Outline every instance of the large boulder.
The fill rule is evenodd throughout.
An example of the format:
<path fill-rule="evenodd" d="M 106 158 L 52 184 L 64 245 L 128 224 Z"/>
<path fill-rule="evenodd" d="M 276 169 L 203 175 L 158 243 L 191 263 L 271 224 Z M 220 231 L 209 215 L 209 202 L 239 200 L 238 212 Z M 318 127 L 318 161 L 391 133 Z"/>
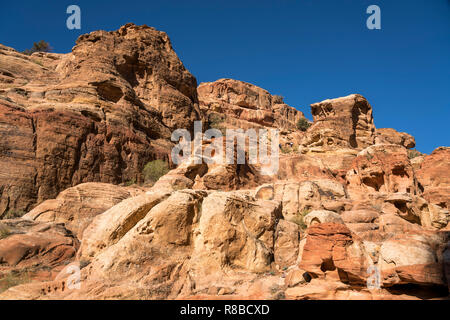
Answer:
<path fill-rule="evenodd" d="M 439 261 L 436 250 L 426 237 L 414 234 L 400 234 L 388 240 L 383 242 L 380 248 L 380 254 L 378 264 L 382 277 L 383 285 L 387 286 L 391 286 L 395 284 L 406 284 L 410 283 L 414 284 L 447 286 L 445 279 L 443 265 L 442 261 Z"/>
<path fill-rule="evenodd" d="M 296 125 L 299 119 L 304 118 L 303 113 L 287 105 L 283 102 L 281 97 L 273 96 L 267 91 L 252 84 L 241 81 L 230 79 L 220 79 L 214 82 L 201 83 L 197 90 L 201 109 L 208 123 L 218 128 L 240 128 L 244 129 L 255 128 L 274 127 L 284 130 L 292 131 L 297 129 Z"/>
<path fill-rule="evenodd" d="M 254 200 L 238 193 L 219 193 L 211 193 L 202 203 L 202 214 L 199 224 L 193 259 L 198 264 L 209 266 L 201 271 L 208 275 L 228 268 L 241 269 L 257 272 L 269 271 L 273 252 L 277 218 L 281 219 L 281 208 L 278 202 L 269 200 Z"/>
<path fill-rule="evenodd" d="M 51 222 L 62 223 L 80 239 L 84 230 L 98 214 L 102 213 L 127 198 L 145 192 L 137 188 L 124 187 L 103 183 L 85 183 L 69 188 L 60 193 L 55 199 L 50 199 L 45 201 L 23 216 L 24 219 L 45 222 Z"/>
<path fill-rule="evenodd" d="M 78 254 L 80 260 L 90 261 L 94 257 L 103 250 L 116 243 L 131 229 L 156 205 L 169 196 L 169 194 L 164 192 L 150 192 L 145 194 L 140 195 L 126 199 L 102 214 L 95 217 L 91 223 L 84 232 L 82 244 Z"/>
<path fill-rule="evenodd" d="M 298 225 L 292 222 L 283 219 L 278 222 L 276 229 L 275 236 L 274 257 L 274 261 L 279 267 L 281 269 L 287 268 L 291 266 L 296 262 L 298 257 L 299 245 L 300 233 Z"/>
<path fill-rule="evenodd" d="M 345 283 L 350 283 L 361 284 L 366 282 L 367 276 L 367 270 L 371 263 L 370 257 L 365 250 L 364 245 L 359 241 L 355 240 L 350 230 L 343 223 L 320 223 L 308 228 L 306 244 L 303 249 L 302 258 L 299 267 L 309 273 L 315 278 L 335 279 Z"/>
<path fill-rule="evenodd" d="M 273 184 L 274 192 L 274 199 L 282 202 L 283 217 L 288 220 L 292 219 L 300 214 L 313 210 L 328 209 L 326 210 L 340 211 L 345 208 L 346 192 L 342 184 L 341 184 L 335 180 L 327 179 L 317 179 L 317 180 L 297 182 L 291 181 L 280 181 Z"/>
<path fill-rule="evenodd" d="M 352 168 L 346 173 L 347 186 L 347 190 L 351 198 L 355 199 L 366 198 L 368 194 L 385 193 L 395 193 L 399 192 L 415 194 L 419 191 L 413 168 L 408 158 L 407 153 L 405 148 L 398 145 L 388 144 L 386 145 L 373 145 L 359 152 L 358 156 L 353 161 Z"/>
<path fill-rule="evenodd" d="M 74 259 L 79 246 L 78 240 L 62 224 L 37 222 L 20 219 L 8 219 L 2 221 L 0 227 L 2 230 L 0 240 L 0 265 L 10 268 L 14 267 L 24 269 L 33 267 L 46 268 L 52 268 L 65 263 Z"/>

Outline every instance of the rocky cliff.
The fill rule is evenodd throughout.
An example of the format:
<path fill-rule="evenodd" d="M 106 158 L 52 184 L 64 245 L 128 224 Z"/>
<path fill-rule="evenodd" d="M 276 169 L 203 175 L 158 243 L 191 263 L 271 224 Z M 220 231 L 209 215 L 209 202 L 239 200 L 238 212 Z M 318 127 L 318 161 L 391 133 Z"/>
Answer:
<path fill-rule="evenodd" d="M 219 299 L 424 299 L 448 297 L 450 281 L 450 216 L 449 212 L 450 148 L 442 146 L 429 155 L 412 152 L 415 142 L 411 135 L 388 128 L 376 129 L 372 106 L 362 95 L 355 94 L 311 104 L 312 121 L 306 120 L 302 112 L 284 103 L 282 98 L 254 85 L 237 80 L 223 79 L 199 85 L 177 57 L 166 34 L 149 27 L 129 24 L 113 32 L 97 31 L 80 37 L 70 54 L 35 53 L 29 57 L 4 46 L 0 46 L 0 216 L 0 299 Z M 201 120 L 205 128 L 228 129 L 280 129 L 279 171 L 271 175 L 262 175 L 258 164 L 198 163 L 193 155 L 164 175 L 153 186 L 141 185 L 143 165 L 154 158 L 171 162 L 171 132 L 177 128 L 193 129 L 194 120 Z M 206 139 L 199 148 L 205 150 L 217 140 Z M 126 186 L 122 183 L 132 180 L 134 185 Z"/>
<path fill-rule="evenodd" d="M 171 131 L 178 127 L 190 129 L 195 119 L 200 119 L 196 87 L 196 79 L 186 70 L 174 51 L 166 34 L 148 27 L 129 24 L 113 32 L 97 31 L 80 37 L 70 54 L 37 53 L 27 56 L 5 46 L 0 46 L 0 152 L 0 216 L 12 212 L 26 211 L 44 200 L 55 197 L 65 189 L 83 182 L 103 182 L 116 184 L 128 181 L 142 181 L 141 172 L 146 162 L 156 158 L 169 159 L 172 144 L 170 140 Z"/>

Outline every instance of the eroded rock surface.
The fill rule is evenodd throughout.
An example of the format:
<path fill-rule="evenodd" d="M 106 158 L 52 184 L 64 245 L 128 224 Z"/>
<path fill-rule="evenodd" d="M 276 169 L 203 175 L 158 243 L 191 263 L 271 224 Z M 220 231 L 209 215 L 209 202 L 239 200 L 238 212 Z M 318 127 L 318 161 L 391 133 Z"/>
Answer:
<path fill-rule="evenodd" d="M 97 31 L 80 36 L 72 52 L 67 54 L 38 53 L 28 56 L 4 46 L 0 47 L 0 141 L 0 216 L 12 211 L 27 211 L 42 201 L 56 197 L 60 191 L 83 182 L 103 182 L 116 184 L 129 181 L 142 181 L 141 170 L 147 162 L 156 158 L 169 160 L 172 146 L 170 139 L 171 131 L 176 128 L 192 129 L 193 121 L 200 118 L 196 88 L 196 79 L 186 70 L 174 51 L 167 35 L 150 27 L 127 24 L 115 32 Z"/>
<path fill-rule="evenodd" d="M 356 94 L 312 104 L 313 123 L 309 128 L 302 112 L 284 104 L 283 99 L 249 83 L 230 79 L 222 79 L 196 87 L 196 80 L 183 66 L 173 50 L 166 34 L 145 26 L 129 24 L 113 32 L 97 31 L 80 37 L 71 54 L 37 53 L 27 56 L 0 45 L 0 217 L 0 292 L 0 299 L 437 299 L 448 298 L 450 276 L 449 147 L 440 147 L 429 155 L 414 153 L 415 140 L 411 135 L 387 128 L 375 129 L 371 105 L 365 98 Z M 140 185 L 142 166 L 149 160 L 159 158 L 170 162 L 170 134 L 174 128 L 192 129 L 193 120 L 201 120 L 205 129 L 280 129 L 278 172 L 264 175 L 260 164 L 249 163 L 249 148 L 244 148 L 245 164 L 206 163 L 222 154 L 217 150 L 201 157 L 195 152 L 208 150 L 215 142 L 224 142 L 223 138 L 209 138 L 191 148 L 194 153 L 151 185 Z M 31 275 L 23 278 L 10 288 L 4 287 L 11 277 Z M 75 270 L 80 274 L 79 289 L 71 289 Z M 131 180 L 138 183 L 128 187 L 116 185 Z M 22 218 L 6 219 L 25 213 Z"/>

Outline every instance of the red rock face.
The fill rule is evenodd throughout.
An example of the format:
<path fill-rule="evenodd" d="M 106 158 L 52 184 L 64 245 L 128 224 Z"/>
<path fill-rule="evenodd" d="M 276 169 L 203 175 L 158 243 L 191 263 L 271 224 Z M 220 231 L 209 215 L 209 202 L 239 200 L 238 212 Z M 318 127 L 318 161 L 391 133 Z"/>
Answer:
<path fill-rule="evenodd" d="M 376 130 L 376 142 L 383 144 L 395 144 L 400 145 L 408 149 L 415 148 L 415 138 L 410 135 L 406 133 L 402 132 L 398 132 L 394 129 L 390 128 L 381 128 Z"/>
<path fill-rule="evenodd" d="M 330 99 L 317 103 L 311 105 L 311 110 L 314 120 L 314 125 L 308 129 L 307 133 L 301 144 L 310 148 L 317 147 L 332 149 L 338 147 L 342 148 L 346 147 L 362 149 L 374 143 L 375 133 L 375 127 L 373 123 L 372 108 L 366 99 L 360 95 L 354 94 L 342 98 Z"/>
<path fill-rule="evenodd" d="M 39 223 L 30 221 L 10 220 L 2 221 L 2 228 L 6 227 L 12 234 L 4 239 L 0 239 L 0 263 L 2 266 L 24 268 L 31 267 L 37 265 L 41 267 L 55 267 L 75 257 L 76 252 L 79 246 L 78 240 L 66 229 L 62 225 L 47 223 Z"/>
<path fill-rule="evenodd" d="M 139 27 L 129 24 L 114 32 L 97 31 L 79 38 L 73 52 L 65 55 L 38 53 L 28 57 L 2 45 L 0 60 L 0 123 L 0 215 L 24 212 L 46 199 L 53 198 L 62 190 L 83 182 L 106 182 L 115 184 L 132 180 L 141 181 L 141 170 L 148 161 L 158 158 L 169 161 L 171 148 L 170 133 L 175 128 L 191 129 L 194 120 L 199 118 L 197 107 L 196 80 L 184 67 L 173 50 L 166 34 L 145 26 Z"/>
<path fill-rule="evenodd" d="M 207 119 L 214 121 L 210 118 L 221 115 L 225 115 L 222 120 L 224 125 L 229 128 L 235 127 L 244 129 L 262 127 L 276 127 L 280 129 L 296 130 L 296 124 L 299 119 L 304 117 L 303 113 L 283 103 L 282 98 L 273 96 L 267 91 L 254 85 L 241 81 L 230 79 L 221 79 L 214 82 L 205 83 L 201 83 L 198 88 L 198 95 L 201 108 Z"/>
<path fill-rule="evenodd" d="M 334 223 L 322 223 L 310 227 L 307 231 L 308 235 L 303 251 L 302 260 L 299 267 L 308 272 L 315 277 L 338 279 L 342 282 L 346 283 L 350 282 L 364 284 L 367 277 L 366 271 L 369 265 L 367 258 L 359 247 L 354 250 L 355 244 L 351 231 L 344 224 Z"/>
<path fill-rule="evenodd" d="M 309 129 L 299 121 L 304 114 L 283 103 L 283 99 L 251 84 L 231 79 L 223 79 L 196 87 L 196 80 L 182 65 L 172 48 L 166 34 L 148 27 L 129 24 L 113 32 L 98 31 L 80 37 L 71 54 L 36 53 L 28 57 L 0 44 L 0 291 L 4 290 L 4 275 L 31 270 L 33 282 L 0 292 L 0 299 L 243 299 L 415 299 L 447 297 L 450 265 L 449 232 L 450 148 L 440 147 L 428 156 L 406 149 L 414 147 L 414 137 L 391 129 L 375 130 L 370 103 L 358 94 L 327 100 L 311 105 L 314 123 Z M 177 128 L 191 129 L 195 119 L 203 120 L 203 128 L 280 129 L 279 171 L 272 175 L 263 175 L 260 170 L 263 165 L 249 163 L 248 147 L 245 164 L 234 164 L 196 163 L 194 154 L 151 185 L 116 186 L 129 180 L 142 181 L 141 170 L 147 161 L 157 158 L 170 161 L 170 133 Z M 81 267 L 82 286 L 80 290 L 67 290 L 69 266 Z M 191 151 L 207 150 L 218 138 L 205 140 Z M 378 289 L 367 285 L 378 274 Z M 216 150 L 205 158 L 217 160 L 220 153 Z M 30 209 L 34 208 L 19 219 L 8 219 Z"/>

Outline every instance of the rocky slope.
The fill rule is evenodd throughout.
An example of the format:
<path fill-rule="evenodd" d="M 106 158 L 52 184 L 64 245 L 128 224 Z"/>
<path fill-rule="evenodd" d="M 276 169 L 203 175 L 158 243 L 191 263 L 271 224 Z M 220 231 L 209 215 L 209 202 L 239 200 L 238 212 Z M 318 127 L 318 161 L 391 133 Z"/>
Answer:
<path fill-rule="evenodd" d="M 312 104 L 313 123 L 305 132 L 297 128 L 297 123 L 304 115 L 264 89 L 241 81 L 225 79 L 199 85 L 178 59 L 166 34 L 145 26 L 129 24 L 113 32 L 98 31 L 80 37 L 71 54 L 36 53 L 26 56 L 4 46 L 0 46 L 0 132 L 1 138 L 0 170 L 1 214 L 5 217 L 0 222 L 0 293 L 0 299 L 240 299 L 439 299 L 448 297 L 450 282 L 450 215 L 448 210 L 450 190 L 450 147 L 437 148 L 431 155 L 413 157 L 414 138 L 408 134 L 375 127 L 372 106 L 365 98 L 357 94 Z M 280 129 L 279 171 L 269 176 L 261 174 L 257 164 L 226 164 L 196 163 L 194 155 L 162 177 L 152 186 L 122 186 L 117 184 L 133 179 L 140 184 L 143 165 L 154 158 L 170 160 L 170 134 L 176 127 L 192 130 L 193 120 L 201 120 L 205 128 Z M 10 217 L 13 210 L 27 211 L 23 217 Z M 214 142 L 206 139 L 200 148 L 204 150 Z"/>
<path fill-rule="evenodd" d="M 36 53 L 28 57 L 7 47 L 0 46 L 0 134 L 1 138 L 0 177 L 0 216 L 10 211 L 26 211 L 44 200 L 56 197 L 60 191 L 83 182 L 102 182 L 115 184 L 132 180 L 142 181 L 141 171 L 145 163 L 156 158 L 168 159 L 172 145 L 170 141 L 171 130 L 178 127 L 191 128 L 194 120 L 199 119 L 196 79 L 186 70 L 174 51 L 166 34 L 144 26 L 140 27 L 129 24 L 113 32 L 97 31 L 80 37 L 70 54 Z"/>

